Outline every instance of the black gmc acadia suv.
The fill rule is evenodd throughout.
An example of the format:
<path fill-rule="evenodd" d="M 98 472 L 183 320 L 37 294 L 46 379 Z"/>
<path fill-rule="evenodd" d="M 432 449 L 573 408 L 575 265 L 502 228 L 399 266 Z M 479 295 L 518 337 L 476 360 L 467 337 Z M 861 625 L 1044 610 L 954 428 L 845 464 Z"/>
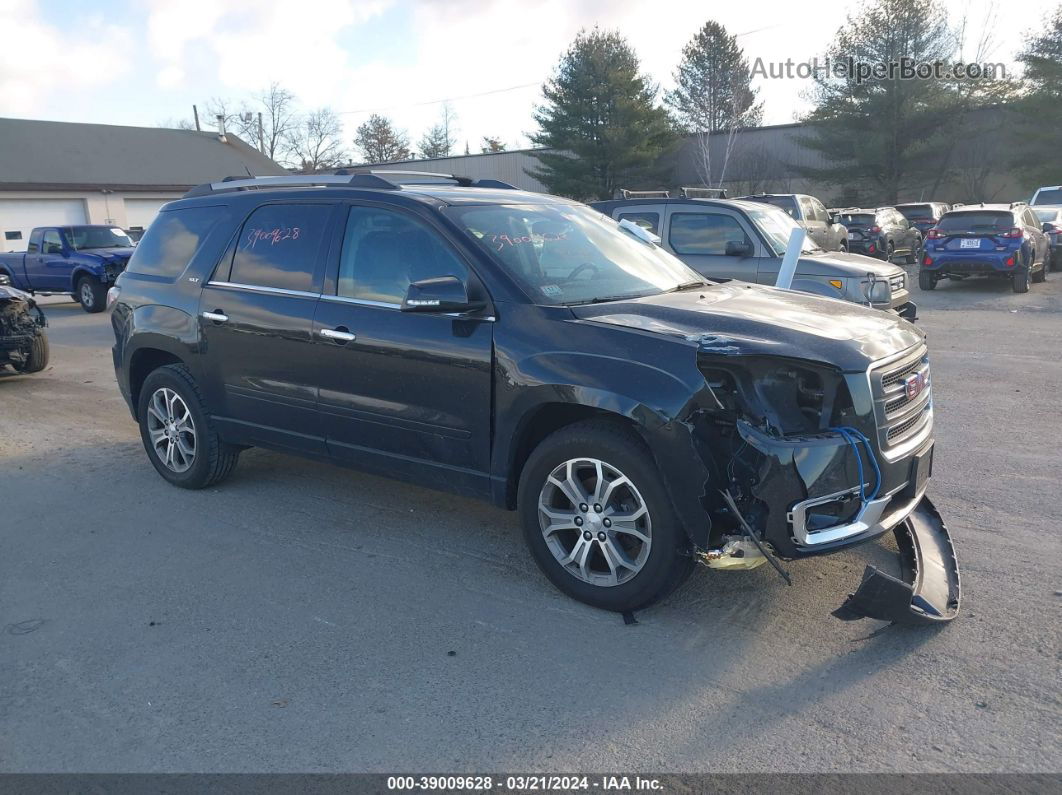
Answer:
<path fill-rule="evenodd" d="M 229 475 L 245 447 L 260 446 L 310 456 L 476 497 L 519 511 L 527 543 L 538 565 L 557 587 L 581 601 L 620 612 L 646 606 L 675 589 L 698 560 L 714 568 L 751 568 L 768 561 L 788 578 L 782 563 L 896 532 L 901 578 L 869 567 L 859 588 L 836 613 L 843 618 L 873 617 L 910 623 L 952 619 L 958 610 L 959 584 L 951 538 L 925 494 L 931 467 L 933 414 L 926 343 L 919 329 L 898 317 L 845 302 L 734 281 L 706 281 L 630 224 L 622 225 L 583 205 L 486 180 L 386 171 L 319 177 L 233 178 L 197 188 L 159 212 L 111 294 L 116 376 L 156 471 L 177 487 L 204 488 Z"/>

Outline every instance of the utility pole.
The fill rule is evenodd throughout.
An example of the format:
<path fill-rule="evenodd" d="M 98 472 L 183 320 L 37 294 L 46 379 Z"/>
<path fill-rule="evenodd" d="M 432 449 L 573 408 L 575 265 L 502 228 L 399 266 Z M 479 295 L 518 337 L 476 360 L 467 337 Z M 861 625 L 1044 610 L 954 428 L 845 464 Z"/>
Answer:
<path fill-rule="evenodd" d="M 193 103 L 193 111 L 195 127 L 196 131 L 201 131 L 199 116 L 197 106 Z"/>

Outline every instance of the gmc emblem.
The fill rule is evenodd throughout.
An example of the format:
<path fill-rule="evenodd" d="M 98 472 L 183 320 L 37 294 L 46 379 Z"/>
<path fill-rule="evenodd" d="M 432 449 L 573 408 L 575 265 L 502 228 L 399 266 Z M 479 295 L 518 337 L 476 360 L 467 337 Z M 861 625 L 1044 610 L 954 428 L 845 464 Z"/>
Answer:
<path fill-rule="evenodd" d="M 905 394 L 908 400 L 913 400 L 923 391 L 926 385 L 926 376 L 922 373 L 915 373 L 904 379 Z"/>

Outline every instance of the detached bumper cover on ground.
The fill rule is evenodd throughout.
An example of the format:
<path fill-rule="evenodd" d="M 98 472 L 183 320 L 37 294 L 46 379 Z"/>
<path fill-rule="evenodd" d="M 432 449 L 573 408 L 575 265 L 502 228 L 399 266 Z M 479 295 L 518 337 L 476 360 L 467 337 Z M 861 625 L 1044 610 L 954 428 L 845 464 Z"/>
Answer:
<path fill-rule="evenodd" d="M 912 514 L 894 529 L 901 557 L 901 579 L 889 575 L 872 566 L 867 566 L 860 586 L 833 615 L 843 620 L 854 620 L 866 617 L 908 625 L 924 625 L 950 621 L 958 614 L 961 597 L 959 571 L 952 541 L 945 524 L 929 499 L 924 497 Z"/>

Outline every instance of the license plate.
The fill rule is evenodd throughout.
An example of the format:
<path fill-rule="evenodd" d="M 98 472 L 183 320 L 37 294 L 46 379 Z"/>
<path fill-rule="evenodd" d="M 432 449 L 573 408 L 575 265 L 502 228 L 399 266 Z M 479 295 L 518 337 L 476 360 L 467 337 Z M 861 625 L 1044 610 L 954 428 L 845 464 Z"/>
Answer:
<path fill-rule="evenodd" d="M 962 239 L 960 242 L 960 248 L 967 249 L 980 248 L 980 240 L 976 239 Z"/>
<path fill-rule="evenodd" d="M 932 466 L 933 446 L 915 457 L 911 466 L 911 475 L 907 490 L 908 494 L 912 497 L 919 493 L 925 486 L 931 474 Z"/>

